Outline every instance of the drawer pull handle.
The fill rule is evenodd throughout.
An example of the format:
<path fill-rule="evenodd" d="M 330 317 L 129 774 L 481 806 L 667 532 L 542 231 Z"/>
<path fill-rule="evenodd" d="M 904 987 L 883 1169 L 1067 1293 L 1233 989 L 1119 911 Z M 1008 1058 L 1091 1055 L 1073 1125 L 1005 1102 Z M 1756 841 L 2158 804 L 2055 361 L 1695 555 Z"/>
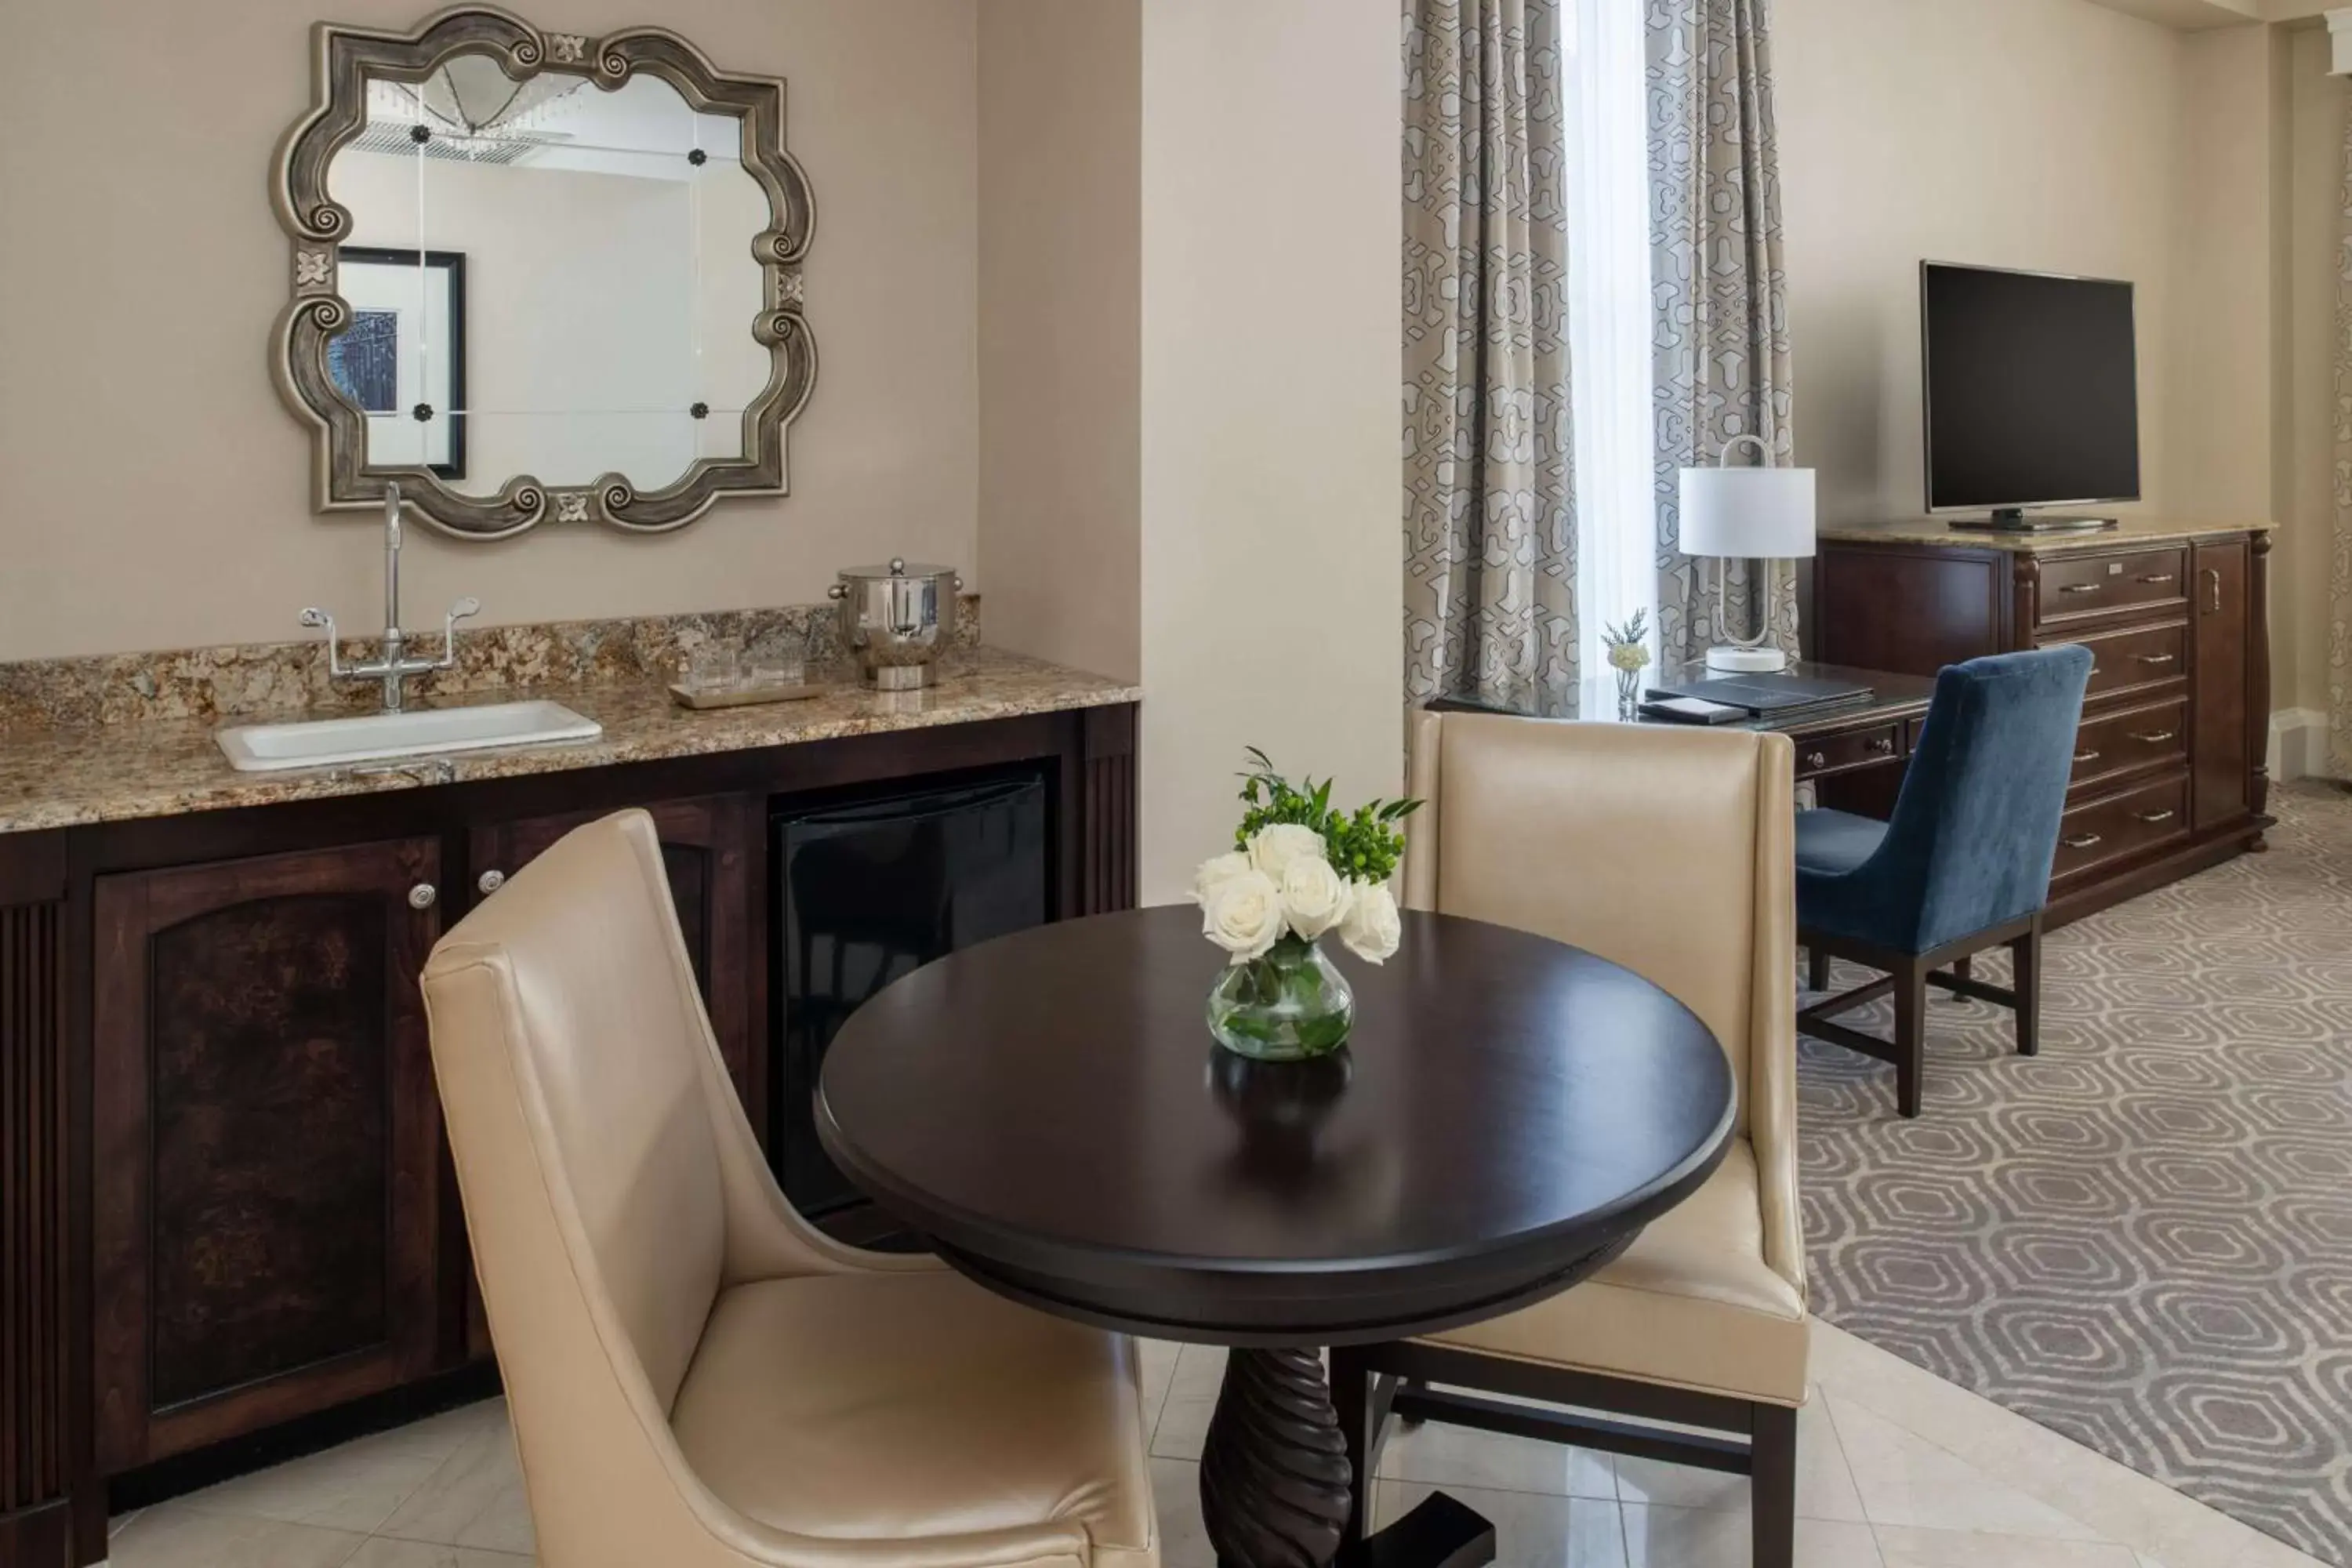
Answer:
<path fill-rule="evenodd" d="M 2062 594 L 2074 595 L 2094 594 L 2101 591 L 2103 584 L 2093 583 L 2063 585 L 2061 589 Z"/>
<path fill-rule="evenodd" d="M 2200 574 L 2205 580 L 2210 592 L 2209 613 L 2219 614 L 2222 609 L 2222 582 L 2221 571 L 2208 567 Z"/>
<path fill-rule="evenodd" d="M 2177 580 L 2176 574 L 2167 573 L 2143 575 L 2137 580 L 2142 584 L 2156 585 L 2172 583 Z"/>
<path fill-rule="evenodd" d="M 1880 737 L 1868 741 L 1866 749 L 1873 753 L 1883 755 L 1892 755 L 1895 748 L 1895 742 L 1891 738 Z"/>
<path fill-rule="evenodd" d="M 2170 809 L 2162 809 L 2134 814 L 2140 823 L 2153 826 L 2170 820 L 2177 816 L 2177 811 Z"/>
<path fill-rule="evenodd" d="M 1817 751 L 1807 753 L 1806 763 L 1809 768 L 1815 769 L 1825 768 L 1828 764 L 1828 758 L 1824 752 Z"/>
<path fill-rule="evenodd" d="M 2145 665 L 2160 667 L 2177 662 L 2178 655 L 2167 653 L 2165 654 L 2145 654 L 2134 656 L 2137 661 Z"/>
<path fill-rule="evenodd" d="M 2096 762 L 2101 758 L 2102 753 L 2096 750 L 2086 750 L 2077 753 L 2073 760 L 2076 765 L 2083 765 Z"/>
<path fill-rule="evenodd" d="M 2104 841 L 2102 836 L 2095 834 L 2085 834 L 2064 839 L 2065 847 L 2075 850 L 2086 850 L 2096 847 Z"/>
<path fill-rule="evenodd" d="M 2157 731 L 2133 733 L 2130 738 L 2137 742 L 2147 744 L 2162 744 L 2177 739 L 2177 731 L 2168 730 Z"/>

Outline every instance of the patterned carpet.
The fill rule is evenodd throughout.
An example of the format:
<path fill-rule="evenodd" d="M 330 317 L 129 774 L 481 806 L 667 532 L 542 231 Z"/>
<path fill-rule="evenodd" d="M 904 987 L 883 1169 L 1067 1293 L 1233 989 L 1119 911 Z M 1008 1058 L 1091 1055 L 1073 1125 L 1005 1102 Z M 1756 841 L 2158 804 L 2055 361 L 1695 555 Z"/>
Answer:
<path fill-rule="evenodd" d="M 2042 1056 L 2015 1058 L 2007 1012 L 1941 997 L 1931 1003 L 1925 1118 L 1905 1124 L 1892 1111 L 1892 1069 L 1820 1042 L 1804 1041 L 1801 1068 L 1805 1213 L 1815 1310 L 1833 1322 L 2329 1563 L 2352 1567 L 2352 795 L 2311 784 L 2273 791 L 2273 847 L 2054 933 L 2047 947 Z M 1988 978 L 2006 981 L 2004 957 L 1979 963 Z M 1855 1016 L 1884 1033 L 1885 1005 Z"/>

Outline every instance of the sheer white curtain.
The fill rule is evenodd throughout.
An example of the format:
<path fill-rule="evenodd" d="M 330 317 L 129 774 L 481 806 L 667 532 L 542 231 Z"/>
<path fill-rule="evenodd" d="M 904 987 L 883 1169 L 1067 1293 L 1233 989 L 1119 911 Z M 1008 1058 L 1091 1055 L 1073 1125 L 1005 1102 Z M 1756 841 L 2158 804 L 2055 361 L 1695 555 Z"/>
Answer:
<path fill-rule="evenodd" d="M 1644 8 L 1632 0 L 1567 0 L 1560 5 L 1569 161 L 1567 192 L 1570 255 L 1568 281 L 1575 462 L 1579 624 L 1584 672 L 1605 675 L 1604 626 L 1621 625 L 1637 610 L 1647 611 L 1655 649 L 1656 605 L 1652 258 Z"/>

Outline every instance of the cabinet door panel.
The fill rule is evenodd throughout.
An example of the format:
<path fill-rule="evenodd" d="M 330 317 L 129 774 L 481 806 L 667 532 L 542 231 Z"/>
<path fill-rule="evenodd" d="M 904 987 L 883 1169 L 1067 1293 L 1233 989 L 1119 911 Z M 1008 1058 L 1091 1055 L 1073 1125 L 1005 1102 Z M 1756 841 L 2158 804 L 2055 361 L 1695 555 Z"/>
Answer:
<path fill-rule="evenodd" d="M 94 1220 L 100 1313 L 97 1350 L 101 1464 L 117 1470 L 399 1384 L 429 1369 L 435 1351 L 439 1121 L 416 978 L 439 923 L 411 894 L 437 878 L 437 843 L 423 839 L 103 878 L 98 882 L 95 1126 L 100 1192 Z"/>
<path fill-rule="evenodd" d="M 2251 811 L 2253 765 L 2250 721 L 2250 549 L 2243 541 L 2196 546 L 2192 579 L 2194 632 L 2192 802 L 2194 826 L 2200 830 L 2242 818 Z"/>

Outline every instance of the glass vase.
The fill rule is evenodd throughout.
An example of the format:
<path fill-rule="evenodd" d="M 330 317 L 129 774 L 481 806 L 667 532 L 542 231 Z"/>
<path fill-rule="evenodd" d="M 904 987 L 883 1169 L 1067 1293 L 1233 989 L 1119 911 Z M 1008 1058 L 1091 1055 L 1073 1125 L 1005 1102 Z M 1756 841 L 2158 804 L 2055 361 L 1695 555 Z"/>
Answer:
<path fill-rule="evenodd" d="M 1631 721 L 1637 716 L 1643 673 L 1640 669 L 1627 669 L 1621 668 L 1615 669 L 1618 716 L 1621 721 Z"/>
<path fill-rule="evenodd" d="M 1293 937 L 1284 939 L 1264 956 L 1223 969 L 1210 993 L 1205 1009 L 1210 1030 L 1221 1045 L 1241 1056 L 1262 1061 L 1297 1061 L 1328 1055 L 1345 1044 L 1352 1026 L 1355 1002 L 1349 984 L 1317 944 Z"/>

